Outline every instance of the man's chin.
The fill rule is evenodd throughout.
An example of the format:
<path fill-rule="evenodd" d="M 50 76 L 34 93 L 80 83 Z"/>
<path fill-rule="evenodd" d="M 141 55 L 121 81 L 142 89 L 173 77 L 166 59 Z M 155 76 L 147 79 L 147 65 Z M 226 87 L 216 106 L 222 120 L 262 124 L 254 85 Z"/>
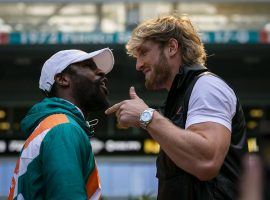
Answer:
<path fill-rule="evenodd" d="M 100 103 L 100 108 L 99 106 L 100 110 L 104 110 L 108 108 L 109 108 L 110 104 L 107 98 L 107 97 L 103 99 Z"/>
<path fill-rule="evenodd" d="M 88 108 L 88 112 L 93 112 L 106 110 L 108 107 L 109 106 L 103 105 L 98 105 L 94 106 L 90 106 L 92 107 Z"/>
<path fill-rule="evenodd" d="M 110 106 L 109 102 L 107 98 L 98 98 L 100 99 L 96 99 L 93 103 L 93 100 L 90 104 L 86 105 L 88 112 L 99 111 L 106 110 Z M 91 101 L 90 99 L 89 102 Z"/>
<path fill-rule="evenodd" d="M 151 90 L 157 90 L 157 87 L 156 89 L 155 84 L 149 81 L 146 81 L 145 84 L 146 89 Z"/>
<path fill-rule="evenodd" d="M 107 98 L 106 99 L 104 102 L 103 107 L 102 109 L 106 109 L 110 107 L 110 104 Z"/>

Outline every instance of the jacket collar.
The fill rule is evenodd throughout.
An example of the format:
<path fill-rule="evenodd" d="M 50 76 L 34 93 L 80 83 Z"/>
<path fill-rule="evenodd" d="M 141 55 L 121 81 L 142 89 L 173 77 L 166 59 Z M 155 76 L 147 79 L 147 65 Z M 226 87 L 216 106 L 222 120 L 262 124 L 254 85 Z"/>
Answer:
<path fill-rule="evenodd" d="M 195 75 L 199 74 L 203 72 L 208 71 L 208 69 L 204 66 L 197 64 L 191 66 L 183 65 L 179 67 L 179 71 L 176 75 L 172 84 L 170 91 L 175 89 L 179 89 L 189 84 L 189 81 L 187 81 Z"/>

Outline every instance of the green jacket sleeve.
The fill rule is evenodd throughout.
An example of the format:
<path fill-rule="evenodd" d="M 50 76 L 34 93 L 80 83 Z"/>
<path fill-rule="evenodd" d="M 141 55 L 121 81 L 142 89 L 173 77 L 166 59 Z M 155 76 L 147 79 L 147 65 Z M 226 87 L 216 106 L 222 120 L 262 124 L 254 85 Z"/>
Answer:
<path fill-rule="evenodd" d="M 42 171 L 44 178 L 45 189 L 45 193 L 46 199 L 74 199 L 78 200 L 83 199 L 87 199 L 85 184 L 86 177 L 89 173 L 88 172 L 92 170 L 94 166 L 94 160 L 93 155 L 91 150 L 91 146 L 88 138 L 82 129 L 71 124 L 62 124 L 57 126 L 50 130 L 43 142 L 41 152 Z"/>

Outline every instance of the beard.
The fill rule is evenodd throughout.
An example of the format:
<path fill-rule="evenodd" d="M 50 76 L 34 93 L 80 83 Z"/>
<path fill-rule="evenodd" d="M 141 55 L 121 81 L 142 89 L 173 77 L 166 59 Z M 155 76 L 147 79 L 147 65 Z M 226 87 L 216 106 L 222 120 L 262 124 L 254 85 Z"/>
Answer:
<path fill-rule="evenodd" d="M 152 66 L 152 70 L 153 70 L 148 79 L 146 79 L 145 83 L 145 87 L 148 89 L 153 89 L 151 90 L 159 89 L 169 80 L 172 75 L 172 73 L 170 70 L 169 64 L 165 55 L 161 50 L 159 61 L 155 64 Z"/>
<path fill-rule="evenodd" d="M 103 78 L 97 79 L 99 80 L 92 81 L 85 77 L 82 76 L 78 77 L 74 77 L 73 83 L 74 81 L 73 90 L 73 94 L 80 107 L 87 112 L 102 110 L 108 108 L 109 104 L 108 100 L 104 91 L 102 91 L 101 84 Z"/>

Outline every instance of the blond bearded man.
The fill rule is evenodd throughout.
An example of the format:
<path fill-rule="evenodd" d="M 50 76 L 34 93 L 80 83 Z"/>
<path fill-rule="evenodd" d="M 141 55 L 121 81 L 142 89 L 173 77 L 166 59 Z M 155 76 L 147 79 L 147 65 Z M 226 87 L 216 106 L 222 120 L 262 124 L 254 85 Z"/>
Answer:
<path fill-rule="evenodd" d="M 145 76 L 145 84 L 147 89 L 157 90 L 166 88 L 169 92 L 163 114 L 151 108 L 136 94 L 134 87 L 130 87 L 130 99 L 116 104 L 107 110 L 106 114 L 115 113 L 120 124 L 127 127 L 139 127 L 145 129 L 153 139 L 159 143 L 161 148 L 157 161 L 157 177 L 159 182 L 157 198 L 161 200 L 198 199 L 234 199 L 237 195 L 238 181 L 241 170 L 240 161 L 243 155 L 247 151 L 246 144 L 245 124 L 244 115 L 240 104 L 233 90 L 220 78 L 211 72 L 205 67 L 206 53 L 202 43 L 190 20 L 185 17 L 168 16 L 146 21 L 139 25 L 132 33 L 131 38 L 126 45 L 128 53 L 136 59 L 136 70 L 141 71 Z"/>

